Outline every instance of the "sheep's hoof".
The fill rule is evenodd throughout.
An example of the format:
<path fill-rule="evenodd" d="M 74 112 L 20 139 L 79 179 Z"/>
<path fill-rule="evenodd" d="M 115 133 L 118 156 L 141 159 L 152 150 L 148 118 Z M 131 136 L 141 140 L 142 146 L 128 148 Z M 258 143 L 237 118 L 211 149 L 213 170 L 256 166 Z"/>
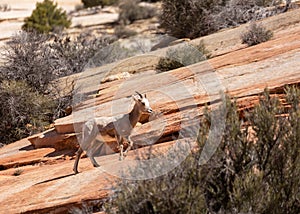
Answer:
<path fill-rule="evenodd" d="M 120 156 L 119 158 L 119 162 L 120 161 L 124 160 L 124 157 Z"/>
<path fill-rule="evenodd" d="M 92 161 L 93 166 L 96 167 L 100 167 L 100 166 L 96 161 Z"/>

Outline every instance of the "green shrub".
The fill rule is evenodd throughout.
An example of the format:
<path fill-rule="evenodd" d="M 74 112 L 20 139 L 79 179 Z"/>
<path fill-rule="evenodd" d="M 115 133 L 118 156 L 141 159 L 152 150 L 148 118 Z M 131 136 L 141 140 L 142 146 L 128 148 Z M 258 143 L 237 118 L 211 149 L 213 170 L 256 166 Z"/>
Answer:
<path fill-rule="evenodd" d="M 124 25 L 133 23 L 133 22 L 137 20 L 151 18 L 156 15 L 156 9 L 151 7 L 141 6 L 139 5 L 140 1 L 141 0 L 126 0 L 122 2 L 119 7 L 120 7 L 119 22 Z"/>
<path fill-rule="evenodd" d="M 202 41 L 195 47 L 194 47 L 188 44 L 181 44 L 175 47 L 171 47 L 167 50 L 166 55 L 165 57 L 160 58 L 160 59 L 156 68 L 158 72 L 162 72 L 171 70 L 185 66 L 191 65 L 207 59 L 210 55 L 208 51 L 207 51 L 203 42 Z"/>
<path fill-rule="evenodd" d="M 259 105 L 257 105 L 248 117 L 248 119 L 255 133 L 251 147 L 246 148 L 249 152 L 251 170 L 246 168 L 245 172 L 240 173 L 239 179 L 234 179 L 234 191 L 230 193 L 232 199 L 231 206 L 235 207 L 242 212 L 251 210 L 255 213 L 297 213 L 300 207 L 298 198 L 300 190 L 294 187 L 299 186 L 300 164 L 299 152 L 300 146 L 299 142 L 297 138 L 300 134 L 300 120 L 298 116 L 300 112 L 299 105 L 300 89 L 293 87 L 286 89 L 286 102 L 292 107 L 287 110 L 280 102 L 279 99 L 271 97 L 267 90 L 260 99 Z M 283 116 L 285 114 L 289 115 L 287 117 Z"/>
<path fill-rule="evenodd" d="M 248 30 L 241 35 L 242 43 L 251 46 L 256 45 L 260 43 L 265 42 L 269 40 L 273 37 L 273 33 L 269 30 L 266 29 L 266 28 L 259 24 L 253 23 L 251 23 Z"/>
<path fill-rule="evenodd" d="M 226 108 L 225 126 L 220 144 L 211 158 L 203 165 L 198 164 L 210 134 L 212 113 L 206 113 L 202 119 L 198 137 L 199 149 L 193 153 L 175 169 L 167 174 L 157 178 L 141 181 L 133 181 L 121 180 L 114 193 L 105 207 L 107 213 L 298 213 L 300 206 L 299 200 L 300 192 L 300 146 L 299 142 L 300 132 L 300 90 L 295 87 L 290 87 L 285 90 L 285 99 L 281 102 L 276 97 L 272 97 L 267 90 L 260 96 L 258 105 L 244 112 L 239 113 L 236 102 L 231 102 L 228 98 L 225 104 Z M 140 173 L 144 166 L 140 165 L 132 169 L 132 173 Z M 241 113 L 247 116 L 244 118 L 240 118 Z M 166 167 L 165 163 L 161 163 L 161 168 Z"/>
<path fill-rule="evenodd" d="M 68 18 L 66 12 L 62 10 L 63 9 L 57 7 L 57 3 L 55 3 L 51 0 L 45 0 L 42 2 L 38 2 L 36 3 L 36 7 L 33 11 L 30 17 L 25 18 L 24 24 L 22 27 L 23 30 L 28 31 L 36 31 L 40 33 L 58 32 L 66 28 L 70 27 L 71 23 L 71 22 Z"/>
<path fill-rule="evenodd" d="M 148 214 L 157 213 L 205 213 L 206 209 L 205 200 L 205 196 L 203 193 L 203 178 L 204 176 L 200 170 L 198 162 L 196 160 L 194 155 L 191 155 L 179 166 L 167 174 L 153 179 L 137 181 L 133 181 L 121 180 L 118 184 L 115 190 L 116 194 L 110 198 L 108 203 L 105 204 L 105 212 L 109 214 L 112 213 L 137 214 L 142 213 Z M 132 173 L 144 173 L 142 168 L 151 169 L 151 165 L 143 165 L 141 162 Z M 164 168 L 168 167 L 168 163 L 155 163 L 160 164 L 160 168 Z M 169 157 L 172 162 L 173 158 Z"/>

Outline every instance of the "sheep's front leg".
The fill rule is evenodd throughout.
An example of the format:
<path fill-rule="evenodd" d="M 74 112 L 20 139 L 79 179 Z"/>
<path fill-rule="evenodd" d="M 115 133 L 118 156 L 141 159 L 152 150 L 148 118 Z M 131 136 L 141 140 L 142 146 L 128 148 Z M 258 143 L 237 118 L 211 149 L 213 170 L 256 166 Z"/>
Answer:
<path fill-rule="evenodd" d="M 92 156 L 89 157 L 91 162 L 92 162 L 92 163 L 94 167 L 100 167 L 100 166 L 96 161 L 94 158 L 93 154 Z"/>
<path fill-rule="evenodd" d="M 131 150 L 129 149 L 131 149 L 133 145 L 133 141 L 132 141 L 130 136 L 129 136 L 125 139 L 127 140 L 129 144 L 127 148 L 124 153 L 125 157 L 127 153 L 127 152 Z"/>

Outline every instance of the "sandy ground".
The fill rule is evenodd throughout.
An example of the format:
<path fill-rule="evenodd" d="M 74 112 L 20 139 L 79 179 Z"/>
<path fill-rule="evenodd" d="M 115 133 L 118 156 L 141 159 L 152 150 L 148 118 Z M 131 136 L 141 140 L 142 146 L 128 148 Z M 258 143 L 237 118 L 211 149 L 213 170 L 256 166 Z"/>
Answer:
<path fill-rule="evenodd" d="M 274 30 L 275 34 L 272 40 L 256 46 L 248 47 L 241 46 L 239 36 L 247 25 L 217 33 L 203 38 L 209 49 L 219 56 L 202 63 L 164 73 L 139 76 L 134 76 L 123 84 L 122 80 L 100 84 L 100 74 L 104 69 L 108 69 L 108 65 L 104 67 L 91 69 L 83 74 L 77 82 L 87 86 L 84 90 L 91 92 L 101 89 L 98 97 L 89 100 L 81 104 L 81 108 L 92 108 L 97 103 L 99 115 L 105 115 L 111 109 L 105 108 L 117 90 L 123 90 L 122 99 L 119 99 L 124 108 L 117 105 L 120 109 L 126 109 L 124 100 L 128 98 L 134 90 L 146 92 L 151 101 L 152 108 L 160 112 L 165 112 L 167 125 L 165 130 L 166 134 L 174 132 L 179 128 L 178 123 L 183 121 L 180 112 L 175 111 L 178 107 L 162 98 L 160 91 L 171 94 L 176 92 L 177 97 L 182 97 L 182 110 L 191 114 L 189 107 L 195 105 L 203 108 L 208 101 L 205 89 L 191 90 L 193 94 L 190 99 L 186 99 L 184 90 L 175 87 L 180 84 L 191 89 L 197 85 L 195 74 L 207 81 L 206 64 L 217 70 L 213 73 L 219 78 L 223 86 L 231 95 L 243 98 L 250 98 L 259 93 L 267 86 L 273 89 L 289 84 L 299 83 L 300 77 L 300 20 L 300 10 L 289 12 L 279 16 L 270 18 L 264 21 L 268 28 Z M 64 153 L 66 151 L 54 151 L 54 148 L 48 148 L 34 149 L 26 138 L 13 144 L 8 145 L 0 149 L 0 198 L 1 207 L 0 213 L 20 213 L 25 212 L 42 213 L 67 213 L 70 209 L 88 202 L 106 198 L 115 178 L 106 171 L 114 172 L 129 162 L 118 162 L 118 154 L 98 158 L 101 168 L 93 168 L 89 160 L 83 157 L 78 168 L 81 173 L 74 175 L 72 169 L 74 162 L 71 155 Z M 118 67 L 123 70 L 129 67 L 134 70 L 141 65 L 151 67 L 151 58 L 142 57 L 127 61 Z M 56 122 L 56 128 L 61 127 L 61 129 L 73 126 L 74 119 L 70 116 Z M 146 135 L 151 123 L 139 126 L 138 131 Z M 130 161 L 136 158 L 137 151 L 133 150 L 128 155 L 126 161 Z M 215 89 L 214 81 L 208 82 L 202 81 Z M 18 169 L 22 170 L 19 176 L 13 175 Z M 9 29 L 7 24 L 1 30 L 1 36 L 5 28 Z M 23 1 L 24 5 L 35 1 Z M 6 22 L 12 24 L 11 29 L 14 27 L 13 22 Z M 3 20 L 0 24 L 6 24 Z M 141 82 L 148 84 L 137 84 Z"/>
<path fill-rule="evenodd" d="M 42 0 L 21 0 L 17 1 L 5 0 L 0 0 L 0 5 L 6 4 L 10 6 L 12 10 L 33 10 L 35 7 L 36 2 L 42 2 Z M 55 2 L 57 2 L 59 6 L 68 11 L 70 11 L 74 9 L 76 5 L 81 4 L 81 0 L 55 0 Z"/>
<path fill-rule="evenodd" d="M 20 30 L 23 23 L 24 18 L 30 16 L 32 12 L 36 5 L 36 2 L 41 2 L 41 0 L 37 1 L 38 0 L 22 0 L 16 1 L 0 0 L 0 5 L 6 5 L 8 6 L 10 10 L 8 11 L 0 11 L 0 47 L 3 46 L 5 40 L 6 40 L 11 36 Z M 69 11 L 74 10 L 75 6 L 81 3 L 81 1 L 79 0 L 60 0 L 56 1 L 60 7 L 69 12 Z"/>

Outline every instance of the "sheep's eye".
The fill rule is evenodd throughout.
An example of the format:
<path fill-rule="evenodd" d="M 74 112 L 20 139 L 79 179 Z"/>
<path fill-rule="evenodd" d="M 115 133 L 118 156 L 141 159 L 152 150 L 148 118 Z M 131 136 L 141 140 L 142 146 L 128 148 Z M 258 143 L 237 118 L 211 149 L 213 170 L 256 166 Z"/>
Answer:
<path fill-rule="evenodd" d="M 143 102 L 140 103 L 143 105 L 145 105 L 145 103 Z"/>

